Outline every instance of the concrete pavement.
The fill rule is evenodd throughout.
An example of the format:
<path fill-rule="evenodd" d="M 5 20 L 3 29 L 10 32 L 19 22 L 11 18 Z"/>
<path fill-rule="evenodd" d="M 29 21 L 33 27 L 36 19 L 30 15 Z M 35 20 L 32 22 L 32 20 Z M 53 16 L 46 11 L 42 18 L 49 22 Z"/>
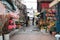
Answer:
<path fill-rule="evenodd" d="M 48 33 L 46 33 L 39 31 L 32 31 L 36 28 L 34 26 L 30 25 L 30 26 L 25 28 L 25 32 L 23 29 L 21 30 L 15 35 L 10 38 L 10 40 L 55 40 L 55 38 Z"/>

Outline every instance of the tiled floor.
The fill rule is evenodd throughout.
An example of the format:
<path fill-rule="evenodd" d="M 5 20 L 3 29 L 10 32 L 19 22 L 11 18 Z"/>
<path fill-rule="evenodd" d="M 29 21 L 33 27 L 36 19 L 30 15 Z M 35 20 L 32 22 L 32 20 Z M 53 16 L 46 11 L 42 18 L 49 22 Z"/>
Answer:
<path fill-rule="evenodd" d="M 19 34 L 21 35 L 16 35 L 9 40 L 55 40 L 54 37 L 50 36 L 51 35 L 39 34 Z"/>

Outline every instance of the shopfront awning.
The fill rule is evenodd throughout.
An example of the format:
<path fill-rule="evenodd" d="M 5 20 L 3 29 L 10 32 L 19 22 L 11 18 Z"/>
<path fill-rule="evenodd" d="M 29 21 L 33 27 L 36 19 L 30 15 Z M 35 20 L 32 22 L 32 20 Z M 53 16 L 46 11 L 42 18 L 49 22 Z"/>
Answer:
<path fill-rule="evenodd" d="M 55 5 L 60 2 L 60 0 L 55 0 L 49 4 L 49 7 L 51 7 Z"/>
<path fill-rule="evenodd" d="M 57 0 L 59 1 L 60 1 L 60 0 Z"/>
<path fill-rule="evenodd" d="M 11 18 L 12 17 L 16 19 L 20 18 L 19 17 L 19 15 L 18 14 L 14 12 L 10 12 L 9 14 Z"/>

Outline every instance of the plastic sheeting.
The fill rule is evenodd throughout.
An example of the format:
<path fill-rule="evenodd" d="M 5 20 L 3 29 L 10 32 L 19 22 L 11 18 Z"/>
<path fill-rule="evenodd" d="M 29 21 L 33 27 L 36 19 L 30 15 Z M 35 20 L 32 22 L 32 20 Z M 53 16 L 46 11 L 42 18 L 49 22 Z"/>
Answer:
<path fill-rule="evenodd" d="M 8 5 L 9 9 L 11 6 L 12 10 L 16 10 L 15 6 L 14 5 L 12 0 L 2 0 L 2 2 L 6 5 Z M 9 6 L 10 6 L 10 7 L 9 8 Z"/>
<path fill-rule="evenodd" d="M 17 11 L 13 12 L 9 10 L 10 9 L 6 10 L 8 9 L 4 7 L 7 6 L 2 4 L 6 2 L 1 3 L 3 2 L 0 2 L 0 14 L 2 14 L 6 15 L 7 13 L 10 14 L 10 16 L 15 17 L 13 18 L 18 18 L 19 17 L 18 13 L 19 13 L 17 9 L 15 10 Z M 8 7 L 8 5 L 9 5 L 6 1 Z M 8 10 L 10 11 L 8 12 L 7 12 Z M 10 5 L 9 7 L 11 8 Z"/>

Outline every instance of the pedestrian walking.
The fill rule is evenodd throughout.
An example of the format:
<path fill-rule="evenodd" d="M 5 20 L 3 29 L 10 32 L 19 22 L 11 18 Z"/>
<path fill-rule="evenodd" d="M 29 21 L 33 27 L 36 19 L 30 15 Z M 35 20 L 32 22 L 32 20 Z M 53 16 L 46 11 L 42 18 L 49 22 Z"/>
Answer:
<path fill-rule="evenodd" d="M 29 15 L 26 19 L 26 28 L 29 24 Z"/>
<path fill-rule="evenodd" d="M 32 25 L 34 25 L 34 16 L 32 20 Z"/>

